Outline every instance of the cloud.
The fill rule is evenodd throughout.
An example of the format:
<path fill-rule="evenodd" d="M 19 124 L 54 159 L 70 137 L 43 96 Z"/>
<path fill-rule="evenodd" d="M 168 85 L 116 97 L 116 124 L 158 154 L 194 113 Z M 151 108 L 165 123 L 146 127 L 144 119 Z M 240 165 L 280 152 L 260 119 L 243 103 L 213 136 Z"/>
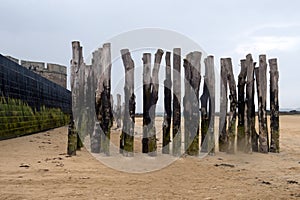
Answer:
<path fill-rule="evenodd" d="M 271 36 L 263 36 L 261 37 L 255 37 L 246 43 L 242 43 L 238 45 L 235 49 L 236 53 L 244 55 L 250 52 L 266 53 L 274 50 L 281 51 L 287 51 L 294 50 L 299 46 L 300 42 L 300 37 L 289 37 L 281 36 L 283 37 Z"/>
<path fill-rule="evenodd" d="M 258 27 L 245 34 L 241 41 L 248 41 L 246 42 L 242 42 L 237 45 L 234 52 L 241 55 L 244 55 L 250 52 L 255 53 L 268 53 L 271 51 L 293 51 L 300 47 L 300 25 L 296 24 L 291 24 L 289 25 L 285 24 L 283 25 L 267 25 Z"/>

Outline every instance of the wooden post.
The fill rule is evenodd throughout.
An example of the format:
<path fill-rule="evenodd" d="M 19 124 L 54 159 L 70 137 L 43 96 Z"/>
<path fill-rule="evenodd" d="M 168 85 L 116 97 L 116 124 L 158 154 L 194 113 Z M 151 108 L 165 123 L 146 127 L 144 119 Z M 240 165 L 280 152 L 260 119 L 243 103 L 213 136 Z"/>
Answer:
<path fill-rule="evenodd" d="M 205 68 L 205 72 L 203 89 L 203 93 L 200 99 L 201 99 L 201 152 L 204 152 L 214 154 L 215 152 L 215 147 L 214 149 L 215 142 L 214 137 L 215 111 L 215 82 L 214 61 L 214 57 L 212 56 L 208 56 L 208 57 L 204 59 Z M 209 102 L 209 108 L 208 106 L 207 102 L 208 104 Z"/>
<path fill-rule="evenodd" d="M 155 119 L 156 115 L 155 117 L 156 105 L 158 100 L 159 80 L 158 75 L 160 67 L 160 65 L 163 53 L 164 53 L 162 49 L 158 49 L 156 53 L 155 54 L 154 66 L 152 70 L 151 84 L 152 88 L 151 95 L 151 104 L 149 112 L 151 120 L 149 134 L 149 139 L 148 143 L 149 147 L 149 155 L 152 156 L 156 156 L 157 154 L 157 141 L 156 136 Z"/>
<path fill-rule="evenodd" d="M 171 68 L 170 57 L 171 53 L 170 52 L 166 52 L 165 60 L 166 64 L 165 74 L 164 89 L 164 105 L 165 109 L 163 127 L 163 144 L 162 153 L 165 154 L 169 154 L 169 153 L 170 145 L 169 147 L 170 141 L 170 134 L 172 109 L 171 108 L 171 91 L 172 87 L 171 76 Z"/>
<path fill-rule="evenodd" d="M 227 126 L 227 106 L 228 102 L 227 91 L 227 71 L 225 63 L 225 61 L 222 57 L 221 60 L 221 71 L 220 96 L 220 103 L 219 130 L 219 151 L 223 152 L 227 151 L 228 145 L 227 134 L 226 130 Z"/>
<path fill-rule="evenodd" d="M 143 56 L 142 61 L 143 59 L 143 131 L 142 148 L 142 152 L 144 153 L 148 153 L 149 151 L 148 145 L 149 137 L 148 132 L 149 134 L 149 124 L 151 123 L 151 119 L 149 113 L 150 106 L 151 104 L 150 99 L 151 101 L 151 54 L 149 53 L 144 53 Z"/>
<path fill-rule="evenodd" d="M 69 127 L 69 133 L 70 137 L 67 138 L 71 140 L 67 142 L 69 143 L 67 144 L 73 145 L 77 145 L 73 148 L 75 148 L 79 150 L 82 144 L 80 138 L 78 134 L 78 128 L 74 120 L 77 120 L 77 124 L 80 124 L 82 103 L 82 99 L 79 98 L 80 90 L 81 89 L 80 82 L 80 75 L 81 69 L 83 65 L 82 47 L 80 46 L 80 42 L 76 41 L 72 41 L 72 50 L 71 71 L 71 80 L 72 102 L 72 118 L 70 122 L 71 123 Z M 73 147 L 70 147 L 70 153 L 72 154 L 76 154 L 76 152 L 74 153 L 72 149 Z M 72 141 L 76 139 L 76 142 Z M 76 136 L 73 135 L 76 134 Z"/>
<path fill-rule="evenodd" d="M 254 69 L 255 65 L 253 62 L 252 55 L 248 54 L 246 57 L 247 78 L 246 89 L 246 98 L 245 103 L 246 101 L 245 110 L 245 122 L 247 125 L 245 124 L 245 142 L 246 142 L 244 152 L 258 151 L 257 135 L 255 131 L 255 125 L 254 94 Z"/>
<path fill-rule="evenodd" d="M 228 135 L 227 133 L 228 139 L 228 144 L 227 153 L 234 153 L 235 151 L 235 146 L 236 126 L 236 118 L 237 112 L 236 114 L 237 105 L 237 101 L 236 84 L 232 68 L 232 63 L 231 58 L 225 58 L 225 64 L 227 73 L 227 77 L 229 86 L 230 93 L 229 97 L 230 101 L 230 109 L 228 127 Z"/>
<path fill-rule="evenodd" d="M 213 56 L 209 56 L 204 60 L 205 66 L 205 74 L 204 81 L 206 84 L 209 94 L 209 101 L 208 120 L 209 118 L 208 125 L 207 140 L 206 152 L 213 154 L 215 153 L 215 133 L 214 129 L 215 125 L 215 72 L 214 67 L 215 69 L 214 62 L 214 58 Z M 202 145 L 203 143 L 203 138 L 202 140 Z"/>
<path fill-rule="evenodd" d="M 157 154 L 156 132 L 155 125 L 155 118 L 156 104 L 158 99 L 158 95 L 159 83 L 158 74 L 163 53 L 164 50 L 158 49 L 155 56 L 154 66 L 152 70 L 152 76 L 150 75 L 151 67 L 151 53 L 143 53 L 143 62 L 144 66 L 143 75 L 143 132 L 142 149 L 143 153 L 147 153 L 151 156 L 156 156 Z"/>
<path fill-rule="evenodd" d="M 91 109 L 91 116 L 95 116 L 93 119 L 94 126 L 93 124 L 94 131 L 90 137 L 91 149 L 92 154 L 93 153 L 100 153 L 100 149 L 101 131 L 100 124 L 98 120 L 98 119 L 102 119 L 101 113 L 100 110 L 100 105 L 101 99 L 96 105 L 96 100 L 95 96 L 100 99 L 101 93 L 97 90 L 99 90 L 99 86 L 98 82 L 100 78 L 103 71 L 102 63 L 101 62 L 102 52 L 102 48 L 99 48 L 99 49 L 93 52 L 92 65 L 92 78 L 91 83 L 92 81 L 92 87 L 91 100 L 90 105 L 95 105 L 96 111 L 93 106 Z M 102 88 L 102 83 L 101 86 Z"/>
<path fill-rule="evenodd" d="M 71 119 L 69 124 L 68 131 L 68 141 L 67 154 L 70 156 L 74 156 L 76 155 L 77 145 L 77 133 L 75 129 L 74 121 L 75 120 Z"/>
<path fill-rule="evenodd" d="M 121 95 L 119 94 L 117 94 L 117 101 L 116 114 L 116 118 L 117 128 L 120 128 L 121 126 Z"/>
<path fill-rule="evenodd" d="M 93 112 L 95 103 L 94 105 L 94 103 L 93 78 L 92 65 L 87 65 L 85 69 L 85 98 L 86 116 L 86 127 L 87 135 L 89 135 L 91 140 L 94 130 L 94 126 L 95 122 L 94 119 L 95 114 Z"/>
<path fill-rule="evenodd" d="M 196 51 L 188 54 L 184 60 L 185 76 L 185 94 L 183 102 L 184 104 L 184 115 L 185 131 L 185 148 L 188 155 L 199 155 L 199 123 L 200 119 L 199 112 L 199 90 L 201 78 L 201 67 L 200 62 L 202 54 L 203 53 Z"/>
<path fill-rule="evenodd" d="M 84 62 L 82 52 L 82 47 L 80 47 L 81 61 L 80 65 L 76 74 L 78 79 L 77 79 L 79 84 L 78 85 L 78 93 L 77 104 L 76 106 L 78 110 L 78 114 L 76 118 L 74 118 L 75 120 L 75 126 L 79 137 L 78 137 L 77 148 L 79 151 L 82 146 L 83 148 L 83 143 L 81 142 L 81 138 L 84 138 L 86 135 L 86 127 L 83 120 L 85 116 L 86 112 L 85 97 L 85 89 L 86 85 L 85 78 L 85 73 L 86 65 Z"/>
<path fill-rule="evenodd" d="M 101 129 L 100 152 L 107 154 L 105 155 L 109 155 L 110 137 L 111 120 L 112 114 L 111 107 L 111 103 L 110 96 L 111 98 L 110 89 L 111 82 L 110 84 L 111 64 L 111 56 L 110 43 L 107 43 L 103 45 L 101 60 L 101 61 L 103 69 L 103 72 L 99 78 L 98 76 L 98 85 L 96 95 L 96 111 L 97 117 L 100 123 Z"/>
<path fill-rule="evenodd" d="M 241 69 L 240 73 L 238 77 L 238 125 L 237 129 L 238 133 L 237 134 L 237 147 L 239 151 L 240 151 L 244 150 L 245 142 L 245 129 L 244 125 L 245 109 L 245 88 L 247 72 L 246 61 L 245 59 L 243 60 L 241 60 Z"/>
<path fill-rule="evenodd" d="M 102 61 L 102 54 L 103 48 L 98 48 L 100 49 L 95 50 L 92 55 L 93 55 L 92 62 L 94 78 L 94 85 L 97 86 L 98 82 L 98 80 L 103 72 Z"/>
<path fill-rule="evenodd" d="M 119 148 L 123 150 L 123 154 L 125 156 L 133 156 L 134 144 L 134 135 L 135 113 L 135 105 L 134 84 L 134 62 L 131 57 L 130 53 L 128 49 L 122 49 L 121 52 L 123 62 L 125 70 L 125 84 L 124 88 L 125 100 L 125 104 L 123 122 L 123 126 L 121 140 L 124 140 L 120 142 L 123 145 Z"/>
<path fill-rule="evenodd" d="M 266 55 L 260 55 L 259 58 L 259 67 L 255 72 L 257 85 L 258 95 L 258 111 L 259 131 L 259 152 L 266 153 L 269 151 L 269 141 L 267 123 L 266 99 L 267 91 L 267 79 L 266 72 L 267 70 Z"/>
<path fill-rule="evenodd" d="M 279 141 L 280 134 L 279 129 L 279 106 L 278 93 L 279 89 L 278 87 L 279 73 L 277 63 L 277 59 L 269 59 L 270 73 L 270 117 L 271 125 L 270 123 L 271 131 L 271 139 L 270 152 L 277 153 L 279 153 L 280 150 Z"/>
<path fill-rule="evenodd" d="M 111 89 L 110 91 L 110 107 L 111 105 L 110 112 L 111 110 L 110 117 L 111 115 L 110 122 L 110 127 L 112 127 L 115 119 L 114 120 L 114 115 L 113 111 L 114 107 L 114 102 L 113 95 L 111 93 Z M 109 87 L 111 88 L 111 86 Z"/>
<path fill-rule="evenodd" d="M 173 143 L 172 154 L 175 156 L 180 156 L 181 154 L 181 129 L 180 131 L 181 125 L 180 127 L 181 121 L 181 104 L 180 106 L 181 98 L 181 74 L 180 76 L 181 68 L 181 49 L 179 48 L 174 48 L 173 51 L 173 127 L 172 131 L 173 135 Z"/>
<path fill-rule="evenodd" d="M 191 98 L 192 94 L 192 88 L 191 84 L 192 74 L 191 68 L 192 68 L 191 62 L 192 58 L 192 53 L 189 53 L 184 60 L 183 66 L 185 71 L 185 78 L 184 82 L 185 88 L 185 93 L 183 98 L 184 116 L 184 148 L 187 154 L 188 152 L 189 147 L 191 144 L 191 140 L 192 112 L 192 102 Z"/>
<path fill-rule="evenodd" d="M 201 62 L 202 53 L 198 51 L 194 51 L 192 55 L 191 66 L 191 71 L 192 77 L 191 81 L 192 91 L 193 97 L 191 98 L 192 104 L 192 123 L 190 123 L 195 125 L 191 127 L 191 132 L 190 139 L 191 143 L 187 151 L 189 155 L 195 155 L 195 156 L 199 155 L 199 125 L 200 121 L 199 106 L 199 93 L 201 78 L 201 67 L 200 60 Z"/>
<path fill-rule="evenodd" d="M 90 142 L 91 140 L 91 152 L 94 153 L 100 153 L 100 138 L 101 140 L 100 136 L 101 132 L 100 123 L 95 121 L 93 129 L 94 128 L 92 135 L 91 136 Z"/>
<path fill-rule="evenodd" d="M 205 71 L 204 83 L 203 88 L 203 92 L 200 99 L 201 99 L 201 152 L 208 152 L 209 150 L 209 140 L 207 139 L 207 135 L 209 128 L 209 116 L 208 109 L 209 95 L 209 91 L 207 81 L 208 81 L 206 75 L 207 77 L 207 71 Z M 206 65 L 205 68 L 206 70 Z"/>
<path fill-rule="evenodd" d="M 260 79 L 260 74 L 259 74 L 260 69 L 259 67 L 255 67 L 254 70 L 256 85 L 258 101 L 257 100 L 258 104 L 258 115 L 259 131 L 260 134 L 261 130 L 261 115 L 262 117 L 261 108 L 260 110 L 262 102 L 261 100 L 261 96 L 260 92 L 261 94 L 260 82 L 259 77 Z M 259 146 L 261 145 L 257 146 L 257 152 L 260 151 L 261 146 Z M 259 136 L 258 134 L 258 138 L 259 140 Z"/>

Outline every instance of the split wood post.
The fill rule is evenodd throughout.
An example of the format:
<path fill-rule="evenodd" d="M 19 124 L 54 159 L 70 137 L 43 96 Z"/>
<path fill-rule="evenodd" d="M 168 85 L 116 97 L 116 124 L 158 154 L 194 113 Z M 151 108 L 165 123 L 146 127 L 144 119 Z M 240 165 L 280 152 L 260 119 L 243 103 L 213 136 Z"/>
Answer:
<path fill-rule="evenodd" d="M 271 131 L 271 139 L 270 152 L 277 153 L 279 153 L 280 150 L 279 141 L 280 134 L 279 129 L 279 103 L 278 94 L 279 90 L 278 86 L 279 74 L 277 63 L 277 59 L 275 58 L 273 59 L 269 59 L 270 73 L 270 117 L 271 125 L 270 123 Z"/>
<path fill-rule="evenodd" d="M 79 135 L 77 144 L 78 150 L 82 147 L 83 147 L 83 145 L 80 139 L 85 137 L 86 135 L 86 127 L 83 121 L 86 113 L 85 96 L 86 98 L 85 91 L 86 84 L 85 79 L 85 73 L 86 65 L 84 62 L 82 52 L 82 46 L 81 48 L 81 52 L 80 52 L 82 59 L 82 61 L 79 67 L 77 75 L 78 76 L 79 88 L 78 94 L 79 94 L 77 103 L 78 113 L 77 117 L 78 116 L 75 120 L 75 123 L 76 129 Z"/>
<path fill-rule="evenodd" d="M 134 144 L 134 135 L 135 113 L 135 105 L 134 84 L 134 62 L 131 57 L 130 53 L 128 49 L 122 49 L 121 52 L 123 63 L 125 70 L 125 84 L 124 88 L 125 104 L 123 122 L 123 126 L 121 139 L 120 144 L 123 146 L 120 146 L 120 150 L 122 151 L 124 156 L 133 156 Z M 118 104 L 120 103 L 118 98 Z"/>
<path fill-rule="evenodd" d="M 78 143 L 81 143 L 80 137 L 79 137 L 76 125 L 77 124 L 73 121 L 76 120 L 77 122 L 80 117 L 80 108 L 81 110 L 80 103 L 81 101 L 79 97 L 80 91 L 80 74 L 79 76 L 81 66 L 83 65 L 82 48 L 79 41 L 73 41 L 72 44 L 72 49 L 71 70 L 71 80 L 72 102 L 72 114 L 69 127 L 68 134 L 71 137 L 68 137 L 68 153 L 75 155 L 77 153 L 72 151 L 78 149 L 82 146 Z M 76 146 L 71 146 L 74 145 Z M 70 148 L 70 153 L 69 151 Z"/>
<path fill-rule="evenodd" d="M 258 79 L 259 86 L 257 87 L 259 90 L 258 94 L 259 98 L 258 99 L 259 127 L 259 152 L 266 153 L 269 151 L 269 140 L 267 124 L 267 113 L 266 109 L 267 83 L 267 77 L 266 72 L 267 70 L 266 55 L 260 55 L 259 58 L 259 73 L 258 77 L 255 78 Z"/>
<path fill-rule="evenodd" d="M 230 93 L 229 97 L 230 101 L 230 110 L 229 114 L 228 131 L 227 135 L 228 137 L 228 144 L 227 153 L 234 153 L 235 151 L 235 146 L 236 126 L 236 120 L 237 112 L 236 114 L 237 106 L 237 102 L 236 83 L 234 77 L 231 58 L 225 58 L 225 64 L 227 73 L 227 77 L 229 86 Z"/>
<path fill-rule="evenodd" d="M 162 153 L 165 154 L 169 154 L 170 148 L 169 143 L 170 145 L 170 133 L 172 112 L 171 105 L 171 91 L 172 87 L 171 74 L 171 65 L 170 60 L 171 52 L 166 52 L 165 58 L 166 66 L 165 72 L 164 91 L 164 105 L 165 109 L 163 127 L 163 144 Z"/>
<path fill-rule="evenodd" d="M 187 153 L 188 153 L 189 145 L 191 145 L 191 139 L 192 113 L 192 102 L 191 98 L 192 94 L 192 88 L 191 84 L 192 74 L 191 68 L 192 68 L 191 62 L 192 58 L 192 53 L 189 53 L 184 60 L 183 64 L 185 77 L 184 83 L 185 89 L 185 93 L 183 98 L 183 102 L 184 112 L 183 110 L 184 116 L 184 148 L 186 152 Z"/>
<path fill-rule="evenodd" d="M 172 154 L 175 156 L 180 156 L 181 154 L 181 103 L 181 74 L 180 76 L 181 70 L 181 49 L 179 48 L 174 48 L 173 51 L 173 124 L 172 133 L 173 143 Z"/>
<path fill-rule="evenodd" d="M 92 65 L 87 65 L 85 69 L 85 96 L 85 101 L 86 113 L 85 111 L 86 117 L 86 131 L 88 132 L 85 134 L 90 136 L 90 139 L 92 139 L 94 130 L 95 120 L 94 122 L 95 117 L 94 109 L 94 104 L 95 106 L 94 100 L 93 73 Z"/>
<path fill-rule="evenodd" d="M 90 141 L 91 141 L 91 152 L 94 153 L 100 153 L 100 138 L 101 140 L 100 136 L 101 132 L 100 123 L 97 121 L 95 121 L 93 129 L 93 133 L 92 133 Z"/>
<path fill-rule="evenodd" d="M 113 118 L 115 117 L 114 114 L 113 109 L 114 111 L 114 98 L 112 94 L 110 96 L 110 100 L 111 110 L 110 108 L 111 112 L 111 115 L 110 113 L 111 119 L 110 117 L 111 121 L 110 125 L 112 128 L 115 119 Z"/>
<path fill-rule="evenodd" d="M 203 92 L 200 99 L 201 99 L 201 152 L 203 152 L 207 153 L 209 150 L 208 132 L 209 128 L 209 115 L 208 111 L 209 95 L 209 91 L 208 86 L 206 82 L 207 80 L 206 75 L 205 75 L 204 79 Z M 206 73 L 206 71 L 204 72 Z"/>
<path fill-rule="evenodd" d="M 191 65 L 191 69 L 190 67 L 191 73 L 190 86 L 192 87 L 191 94 L 190 98 L 188 99 L 191 103 L 191 120 L 190 133 L 188 141 L 190 142 L 189 146 L 187 150 L 187 154 L 190 155 L 195 156 L 199 155 L 199 124 L 200 120 L 199 107 L 199 93 L 201 78 L 201 67 L 200 60 L 201 62 L 202 53 L 195 50 L 192 54 L 190 65 Z"/>
<path fill-rule="evenodd" d="M 94 78 L 94 85 L 97 86 L 98 82 L 98 78 L 100 77 L 103 72 L 102 62 L 101 61 L 102 57 L 102 53 L 103 49 L 101 48 L 99 48 L 92 53 L 93 58 L 92 56 L 92 62 Z"/>
<path fill-rule="evenodd" d="M 75 128 L 74 121 L 75 120 L 71 119 L 69 124 L 68 131 L 68 139 L 67 154 L 70 156 L 74 156 L 76 155 L 77 145 L 77 133 Z"/>
<path fill-rule="evenodd" d="M 119 94 L 117 94 L 117 101 L 116 114 L 116 118 L 117 128 L 120 128 L 121 126 L 121 95 Z"/>
<path fill-rule="evenodd" d="M 258 102 L 257 100 L 258 104 L 258 118 L 259 128 L 259 132 L 261 132 L 261 118 L 262 114 L 260 109 L 261 107 L 261 96 L 260 91 L 261 93 L 260 87 L 260 83 L 259 76 L 260 78 L 259 71 L 259 67 L 255 67 L 254 70 L 256 85 L 257 92 Z M 257 151 L 259 151 L 260 147 L 261 146 L 257 146 Z M 256 121 L 254 118 L 255 122 L 256 124 Z M 259 136 L 258 134 L 258 138 L 259 140 Z"/>
<path fill-rule="evenodd" d="M 247 72 L 246 60 L 244 59 L 242 60 L 241 61 L 241 69 L 240 73 L 238 77 L 238 117 L 237 136 L 237 147 L 239 151 L 240 151 L 244 150 L 245 144 L 245 129 L 244 125 L 245 123 L 244 119 L 245 115 L 245 88 Z"/>
<path fill-rule="evenodd" d="M 103 69 L 101 61 L 102 53 L 102 48 L 99 48 L 99 49 L 93 52 L 92 63 L 92 74 L 91 79 L 92 85 L 91 100 L 90 105 L 95 105 L 96 107 L 96 111 L 94 106 L 91 109 L 91 116 L 93 116 L 93 124 L 94 122 L 93 128 L 93 132 L 90 137 L 91 148 L 91 152 L 94 153 L 100 153 L 100 149 L 101 131 L 100 124 L 98 120 L 99 119 L 103 117 L 100 117 L 101 113 L 99 110 L 98 103 L 96 106 L 96 100 L 95 95 L 99 97 L 100 97 L 101 93 L 100 95 L 97 91 L 98 84 L 98 80 L 100 79 Z"/>
<path fill-rule="evenodd" d="M 221 72 L 220 91 L 220 104 L 219 123 L 219 151 L 224 152 L 226 152 L 228 147 L 227 133 L 226 128 L 227 130 L 227 107 L 228 103 L 227 90 L 227 71 L 225 63 L 225 61 L 222 57 L 221 60 Z"/>
<path fill-rule="evenodd" d="M 202 135 L 201 144 L 201 151 L 203 152 L 207 152 L 211 154 L 215 154 L 215 147 L 214 149 L 215 143 L 214 129 L 215 119 L 215 81 L 214 62 L 214 58 L 213 56 L 209 56 L 204 60 L 205 66 L 204 87 L 203 91 L 203 95 L 206 93 L 205 90 L 208 91 L 209 98 L 208 103 L 209 101 L 209 108 L 207 108 L 207 105 L 202 106 L 202 96 L 201 99 L 201 113 L 202 115 L 202 110 L 207 113 L 207 129 L 204 133 L 203 128 L 202 124 L 203 120 L 203 117 L 201 120 L 201 137 Z"/>
<path fill-rule="evenodd" d="M 142 153 L 148 153 L 149 151 L 148 145 L 149 137 L 148 132 L 149 134 L 149 124 L 151 123 L 151 119 L 149 113 L 149 109 L 151 105 L 151 101 L 150 103 L 151 97 L 151 54 L 149 53 L 144 53 L 143 56 L 142 61 L 143 59 L 143 130 L 142 149 Z"/>
<path fill-rule="evenodd" d="M 198 51 L 194 51 L 191 63 L 192 65 L 191 71 L 192 73 L 191 86 L 192 84 L 194 98 L 192 98 L 192 122 L 196 125 L 191 128 L 192 132 L 191 139 L 192 142 L 190 146 L 188 151 L 189 155 L 199 155 L 199 131 L 200 115 L 199 111 L 200 107 L 199 102 L 199 94 L 201 78 L 201 61 L 202 53 Z"/>
<path fill-rule="evenodd" d="M 156 110 L 156 106 L 158 99 L 159 83 L 159 79 L 158 75 L 160 67 L 161 59 L 162 61 L 162 56 L 164 52 L 162 49 L 158 49 L 156 53 L 155 52 L 154 66 L 152 70 L 151 84 L 152 88 L 151 95 L 151 104 L 149 112 L 151 120 L 149 134 L 149 139 L 148 143 L 149 147 L 149 153 L 147 153 L 151 156 L 156 156 L 157 154 L 157 140 L 156 135 L 155 118 L 156 118 L 155 114 Z"/>
<path fill-rule="evenodd" d="M 246 57 L 247 77 L 246 87 L 245 114 L 245 147 L 244 151 L 247 152 L 256 151 L 258 150 L 257 135 L 256 135 L 254 123 L 255 123 L 254 96 L 254 69 L 255 65 L 253 62 L 252 56 L 253 55 L 249 54 Z"/>
<path fill-rule="evenodd" d="M 110 154 L 109 150 L 110 144 L 110 133 L 112 113 L 111 108 L 111 99 L 110 88 L 111 82 L 110 84 L 111 76 L 110 78 L 111 70 L 111 52 L 110 43 L 105 43 L 103 46 L 101 60 L 103 70 L 101 74 L 98 78 L 98 85 L 96 95 L 96 111 L 97 117 L 100 123 L 101 131 L 100 136 L 101 134 L 100 145 L 100 152 L 102 152 L 108 155 Z"/>

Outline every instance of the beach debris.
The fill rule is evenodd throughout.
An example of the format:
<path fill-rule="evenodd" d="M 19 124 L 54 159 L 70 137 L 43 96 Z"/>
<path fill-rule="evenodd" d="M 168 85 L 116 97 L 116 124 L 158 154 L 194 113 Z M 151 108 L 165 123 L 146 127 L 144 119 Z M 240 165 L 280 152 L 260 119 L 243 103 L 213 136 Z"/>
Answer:
<path fill-rule="evenodd" d="M 25 163 L 21 163 L 19 167 L 25 168 L 29 168 L 30 166 L 30 165 Z"/>
<path fill-rule="evenodd" d="M 271 183 L 267 181 L 262 181 L 262 184 L 271 185 Z"/>
<path fill-rule="evenodd" d="M 220 163 L 222 164 L 216 164 L 213 166 L 220 167 L 220 166 L 233 168 L 235 167 L 235 165 L 224 163 Z"/>
<path fill-rule="evenodd" d="M 287 183 L 290 184 L 300 184 L 296 181 L 294 180 L 288 180 Z"/>

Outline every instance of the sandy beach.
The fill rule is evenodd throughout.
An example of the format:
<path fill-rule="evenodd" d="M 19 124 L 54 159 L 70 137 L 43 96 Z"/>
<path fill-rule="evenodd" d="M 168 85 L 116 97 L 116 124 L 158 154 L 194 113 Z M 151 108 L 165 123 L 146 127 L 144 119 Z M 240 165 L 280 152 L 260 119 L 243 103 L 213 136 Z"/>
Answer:
<path fill-rule="evenodd" d="M 217 152 L 215 156 L 208 156 L 204 158 L 184 157 L 178 159 L 169 165 L 157 171 L 135 174 L 117 171 L 108 167 L 97 160 L 84 148 L 77 152 L 77 156 L 72 157 L 66 156 L 67 134 L 67 126 L 41 133 L 8 140 L 0 141 L 0 189 L 0 199 L 300 199 L 300 116 L 294 115 L 292 116 L 280 116 L 280 137 L 281 153 L 277 154 L 271 153 L 267 154 L 255 153 L 249 154 L 239 153 L 232 155 Z M 112 130 L 113 140 L 117 141 L 120 130 Z M 137 139 L 136 146 L 140 145 L 139 137 Z"/>

